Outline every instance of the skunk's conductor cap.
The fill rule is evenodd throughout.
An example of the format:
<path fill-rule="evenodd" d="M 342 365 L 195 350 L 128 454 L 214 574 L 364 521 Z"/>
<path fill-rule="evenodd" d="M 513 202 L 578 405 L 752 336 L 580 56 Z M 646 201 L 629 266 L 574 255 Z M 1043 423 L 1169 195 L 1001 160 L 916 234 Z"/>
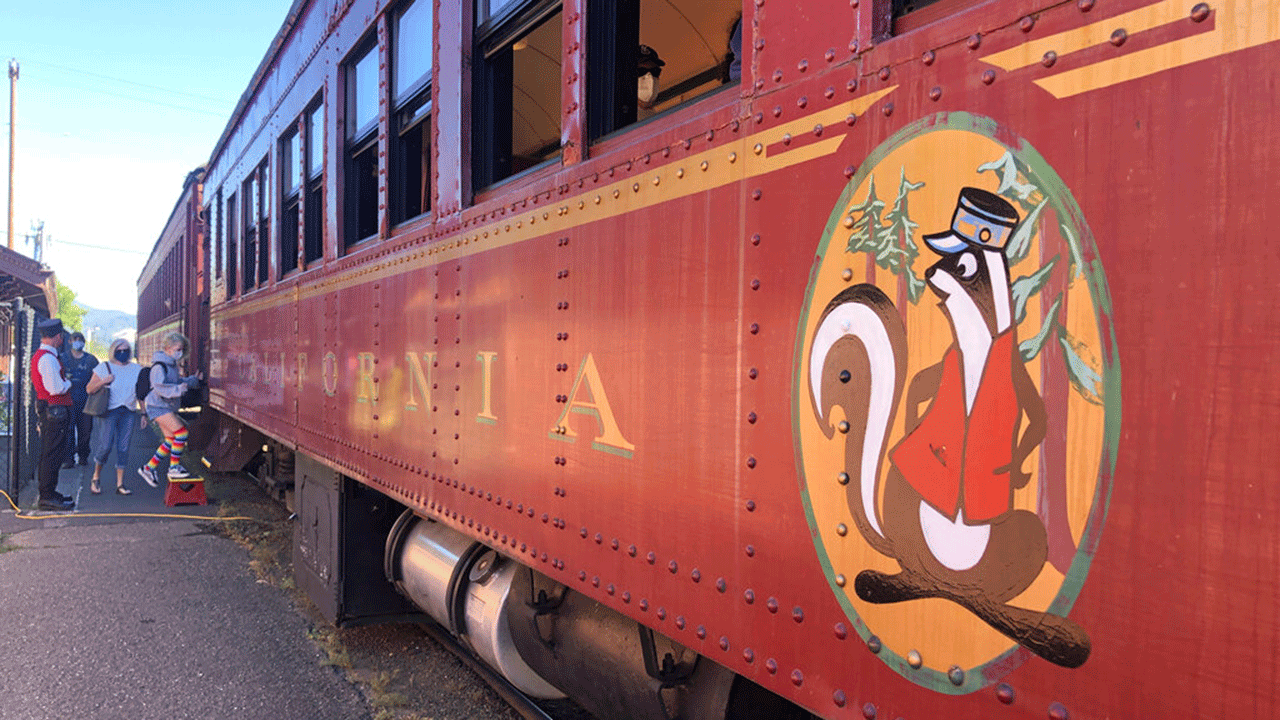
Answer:
<path fill-rule="evenodd" d="M 997 195 L 983 189 L 964 187 L 960 192 L 950 229 L 946 232 L 923 235 L 924 239 L 932 249 L 942 254 L 954 254 L 970 246 L 999 251 L 1003 250 L 1019 220 L 1019 216 L 1011 204 Z"/>

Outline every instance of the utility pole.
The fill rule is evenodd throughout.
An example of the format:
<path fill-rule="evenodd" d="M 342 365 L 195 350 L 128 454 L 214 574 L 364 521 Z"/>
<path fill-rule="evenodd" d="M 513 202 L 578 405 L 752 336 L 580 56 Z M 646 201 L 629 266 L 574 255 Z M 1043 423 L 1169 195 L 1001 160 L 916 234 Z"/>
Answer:
<path fill-rule="evenodd" d="M 8 182 L 8 218 L 7 237 L 8 247 L 11 251 L 14 247 L 13 214 L 14 172 L 15 118 L 16 83 L 19 76 L 19 65 L 17 59 L 11 58 L 8 64 L 8 73 L 10 81 L 9 145 Z"/>

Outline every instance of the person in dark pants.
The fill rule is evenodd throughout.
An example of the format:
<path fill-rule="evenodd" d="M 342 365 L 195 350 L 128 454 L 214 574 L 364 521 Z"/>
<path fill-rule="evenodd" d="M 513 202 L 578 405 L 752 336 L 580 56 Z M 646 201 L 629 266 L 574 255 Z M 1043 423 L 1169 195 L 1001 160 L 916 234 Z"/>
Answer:
<path fill-rule="evenodd" d="M 69 510 L 75 506 L 72 499 L 57 492 L 59 468 L 66 454 L 69 417 L 72 401 L 70 393 L 71 385 L 58 358 L 58 352 L 63 342 L 63 326 L 58 318 L 40 322 L 38 326 L 42 342 L 31 361 L 31 382 L 36 394 L 36 405 L 41 443 L 41 451 L 38 469 L 39 509 L 52 511 Z"/>
<path fill-rule="evenodd" d="M 80 465 L 86 465 L 91 454 L 90 439 L 93 422 L 93 417 L 82 412 L 87 400 L 87 386 L 99 361 L 93 354 L 84 351 L 85 337 L 78 331 L 70 334 L 70 351 L 63 356 L 62 361 L 64 368 L 71 383 L 71 396 L 72 402 L 68 432 L 68 448 L 63 468 L 73 468 L 77 458 Z"/>

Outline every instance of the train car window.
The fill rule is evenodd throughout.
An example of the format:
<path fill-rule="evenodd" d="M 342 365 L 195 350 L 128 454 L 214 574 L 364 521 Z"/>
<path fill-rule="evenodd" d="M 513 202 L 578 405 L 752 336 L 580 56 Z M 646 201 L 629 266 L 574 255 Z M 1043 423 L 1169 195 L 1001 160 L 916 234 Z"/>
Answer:
<path fill-rule="evenodd" d="M 223 276 L 223 269 L 224 263 L 223 252 L 224 248 L 223 205 L 222 189 L 220 187 L 216 192 L 212 210 L 213 216 L 211 220 L 214 239 L 214 255 L 212 259 L 214 268 L 214 280 L 220 280 Z"/>
<path fill-rule="evenodd" d="M 226 204 L 227 246 L 226 255 L 227 281 L 227 291 L 228 297 L 236 296 L 238 288 L 236 274 L 236 269 L 238 258 L 237 195 L 233 192 L 227 197 Z"/>
<path fill-rule="evenodd" d="M 347 123 L 345 188 L 343 206 L 345 213 L 344 244 L 349 247 L 376 234 L 378 230 L 377 204 L 378 182 L 378 137 L 377 131 L 378 109 L 378 47 L 371 38 L 356 50 L 355 59 L 346 66 L 346 115 Z"/>
<path fill-rule="evenodd" d="M 306 113 L 305 140 L 307 148 L 307 166 L 305 171 L 306 185 L 304 229 L 304 261 L 309 264 L 323 257 L 323 159 L 324 155 L 323 114 L 322 98 L 318 97 L 313 101 L 313 105 Z"/>
<path fill-rule="evenodd" d="M 252 171 L 242 184 L 241 194 L 242 202 L 242 226 L 243 230 L 241 238 L 242 251 L 240 262 L 241 290 L 247 292 L 256 286 L 256 223 L 258 195 L 257 188 L 257 176 L 256 171 Z"/>
<path fill-rule="evenodd" d="M 741 79 L 741 0 L 588 0 L 587 132 L 593 140 L 700 97 L 727 85 L 737 85 Z"/>
<path fill-rule="evenodd" d="M 391 68 L 395 90 L 393 101 L 391 167 L 393 181 L 390 201 L 393 223 L 399 223 L 427 212 L 430 208 L 431 147 L 430 143 L 431 119 L 432 22 L 433 0 L 416 0 L 401 8 L 396 18 L 393 38 L 395 62 Z"/>
<path fill-rule="evenodd" d="M 280 269 L 281 276 L 297 268 L 298 263 L 299 219 L 301 201 L 302 169 L 302 158 L 301 134 L 298 129 L 298 122 L 280 140 L 279 149 L 281 221 L 279 225 Z"/>
<path fill-rule="evenodd" d="M 473 176 L 476 189 L 482 188 L 538 165 L 559 158 L 561 151 L 561 100 L 562 14 L 558 0 L 528 0 L 519 3 L 494 0 L 477 0 L 474 64 L 473 129 Z"/>
<path fill-rule="evenodd" d="M 892 34 L 897 35 L 928 24 L 936 20 L 953 15 L 964 9 L 980 3 L 985 0 L 891 0 Z"/>
<path fill-rule="evenodd" d="M 268 282 L 268 266 L 270 246 L 269 239 L 270 181 L 268 159 L 264 157 L 257 170 L 257 189 L 258 223 L 256 235 L 257 239 L 257 282 L 260 287 Z"/>

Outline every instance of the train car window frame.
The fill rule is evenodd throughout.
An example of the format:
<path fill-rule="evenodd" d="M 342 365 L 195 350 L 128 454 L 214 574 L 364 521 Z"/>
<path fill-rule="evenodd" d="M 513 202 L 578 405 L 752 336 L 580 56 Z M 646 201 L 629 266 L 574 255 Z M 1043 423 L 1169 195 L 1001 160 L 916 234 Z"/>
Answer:
<path fill-rule="evenodd" d="M 270 157 L 264 157 L 257 169 L 258 182 L 257 186 L 258 196 L 257 257 L 257 282 L 259 288 L 268 284 L 270 275 L 270 251 L 271 247 L 269 226 L 271 205 Z"/>
<path fill-rule="evenodd" d="M 371 62 L 375 72 L 372 83 L 376 99 L 379 92 L 376 72 L 380 62 L 380 48 L 375 35 L 371 35 L 359 43 L 343 63 L 346 130 L 344 141 L 344 174 L 342 207 L 344 212 L 343 245 L 347 249 L 377 236 L 379 223 L 378 214 L 378 177 L 379 113 L 375 99 L 375 111 L 371 119 L 361 122 L 360 105 L 361 98 L 367 98 L 367 63 Z"/>
<path fill-rule="evenodd" d="M 304 151 L 306 162 L 303 175 L 305 188 L 303 202 L 304 207 L 303 254 L 304 267 L 310 267 L 312 263 L 322 260 L 324 255 L 324 132 L 325 123 L 323 98 L 318 94 L 302 115 L 305 119 L 304 138 Z"/>
<path fill-rule="evenodd" d="M 255 205 L 258 199 L 256 167 L 243 180 L 241 188 L 241 251 L 238 263 L 240 268 L 241 292 L 246 294 L 257 287 L 256 269 L 257 221 L 257 210 Z"/>
<path fill-rule="evenodd" d="M 560 0 L 507 0 L 476 0 L 476 20 L 473 37 L 472 158 L 473 188 L 477 191 L 560 161 L 562 157 L 561 75 L 563 68 L 563 8 Z M 554 100 L 538 102 L 536 94 L 520 83 L 531 64 L 521 62 L 517 71 L 514 54 L 529 49 L 556 65 L 555 73 L 532 73 L 539 81 L 554 76 L 554 81 L 544 86 L 537 82 L 531 89 L 554 95 Z M 547 116 L 555 126 L 554 140 L 540 147 L 516 148 L 514 133 L 526 125 L 535 139 L 541 135 L 535 123 L 542 116 Z M 547 53 L 529 41 L 531 37 L 544 38 L 555 29 L 555 53 Z M 518 156 L 516 150 L 542 151 Z M 519 104 L 513 99 L 518 89 L 522 98 Z M 519 114 L 524 122 L 517 126 L 515 116 Z M 521 113 L 522 107 L 529 110 L 528 116 Z"/>
<path fill-rule="evenodd" d="M 742 78 L 743 33 L 741 4 L 735 0 L 720 0 L 716 3 L 694 0 L 587 0 L 586 123 L 587 142 L 593 142 L 741 86 Z M 651 88 L 652 100 L 641 102 L 637 85 L 645 75 L 651 76 L 645 88 Z M 654 8 L 671 8 L 676 18 L 667 17 Z M 707 11 L 701 18 L 690 8 Z"/>
<path fill-rule="evenodd" d="M 434 32 L 434 0 L 410 0 L 395 8 L 390 55 L 395 61 L 390 65 L 393 89 L 390 120 L 391 222 L 396 225 L 427 214 L 431 211 L 432 149 L 431 144 L 432 98 L 434 62 L 432 36 Z M 409 53 L 408 46 L 426 49 L 425 67 L 421 67 L 422 57 Z M 425 16 L 426 43 L 421 42 L 424 28 L 419 25 L 405 25 L 406 19 L 412 17 L 415 23 L 424 23 Z M 417 58 L 418 67 L 412 65 L 409 58 Z M 418 75 L 407 76 L 414 70 L 418 70 Z"/>
<path fill-rule="evenodd" d="M 301 199 L 303 182 L 302 154 L 303 150 L 301 127 L 304 118 L 299 117 L 281 137 L 278 144 L 278 167 L 280 220 L 277 231 L 280 270 L 278 275 L 282 278 L 297 269 L 299 252 Z"/>
<path fill-rule="evenodd" d="M 224 231 L 223 222 L 224 216 L 223 193 L 222 188 L 218 188 L 215 193 L 215 199 L 213 203 L 213 215 L 211 222 L 214 239 L 214 251 L 213 255 L 214 277 L 215 282 L 223 278 L 224 259 L 223 253 L 224 247 Z"/>
<path fill-rule="evenodd" d="M 240 293 L 236 269 L 238 262 L 239 245 L 238 240 L 238 193 L 233 191 L 226 197 L 226 214 L 227 240 L 225 260 L 227 295 L 228 299 L 234 297 Z"/>
<path fill-rule="evenodd" d="M 956 15 L 988 0 L 878 0 L 885 6 L 882 14 L 889 18 L 890 30 L 886 35 L 891 37 L 903 34 L 945 18 Z"/>

